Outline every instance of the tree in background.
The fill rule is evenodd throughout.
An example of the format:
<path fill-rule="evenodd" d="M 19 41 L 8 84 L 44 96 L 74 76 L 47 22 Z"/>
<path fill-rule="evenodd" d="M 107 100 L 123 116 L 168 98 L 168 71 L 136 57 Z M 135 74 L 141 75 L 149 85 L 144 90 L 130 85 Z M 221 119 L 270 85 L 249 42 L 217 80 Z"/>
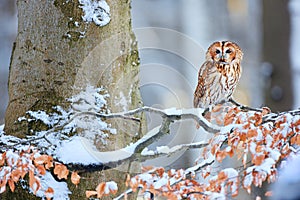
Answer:
<path fill-rule="evenodd" d="M 45 197 L 49 199 L 97 197 L 135 198 L 138 191 L 148 198 L 159 195 L 174 199 L 182 198 L 223 199 L 237 196 L 242 188 L 251 194 L 252 186 L 260 187 L 264 181 L 275 182 L 277 174 L 276 165 L 288 156 L 298 153 L 299 140 L 299 110 L 279 113 L 272 113 L 267 107 L 255 109 L 239 105 L 218 105 L 212 108 L 212 117 L 210 121 L 202 117 L 209 111 L 205 110 L 182 110 L 170 109 L 164 110 L 140 106 L 137 86 L 138 60 L 135 41 L 130 30 L 129 2 L 109 2 L 109 6 L 102 0 L 95 4 L 89 1 L 79 1 L 80 5 L 73 2 L 58 2 L 32 5 L 27 2 L 19 1 L 19 18 L 35 19 L 34 23 L 23 19 L 18 26 L 20 31 L 15 45 L 12 61 L 9 87 L 11 100 L 7 113 L 5 132 L 1 132 L 0 190 L 2 198 L 10 199 L 15 198 L 26 199 L 40 197 Z M 153 142 L 170 133 L 174 122 L 188 120 L 196 123 L 211 139 L 190 143 L 185 143 L 172 146 L 154 146 Z M 164 156 L 168 157 L 176 153 L 188 149 L 197 149 L 198 158 L 195 163 L 183 169 L 170 169 L 157 166 L 144 166 L 139 170 L 139 164 L 146 160 Z M 152 113 L 161 117 L 161 121 L 159 126 L 142 135 L 140 130 L 143 118 L 141 113 Z M 240 163 L 239 167 L 225 166 L 221 169 L 212 166 L 230 158 Z M 82 18 L 92 22 L 86 24 Z M 260 196 L 269 196 L 270 192 Z M 35 28 L 36 23 L 41 29 Z M 39 35 L 34 33 L 39 30 Z"/>
<path fill-rule="evenodd" d="M 289 1 L 283 1 L 277 0 L 275 1 L 267 0 L 262 2 L 263 6 L 263 57 L 263 61 L 266 62 L 263 66 L 263 72 L 265 72 L 268 80 L 265 89 L 265 103 L 271 108 L 275 110 L 282 111 L 290 109 L 293 107 L 293 99 L 294 97 L 292 87 L 292 76 L 290 58 L 290 14 L 288 8 Z M 274 10 L 276 10 L 276 15 L 274 15 Z"/>

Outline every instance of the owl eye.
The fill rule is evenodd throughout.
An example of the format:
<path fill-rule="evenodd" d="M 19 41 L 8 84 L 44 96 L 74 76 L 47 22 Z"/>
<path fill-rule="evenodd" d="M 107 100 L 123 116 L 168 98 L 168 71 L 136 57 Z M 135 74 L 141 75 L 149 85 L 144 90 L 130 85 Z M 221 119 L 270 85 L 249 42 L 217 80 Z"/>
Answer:
<path fill-rule="evenodd" d="M 217 54 L 221 53 L 221 51 L 217 49 L 216 51 L 216 55 Z"/>
<path fill-rule="evenodd" d="M 233 52 L 229 49 L 228 50 L 227 49 L 225 53 L 231 54 L 229 53 Z"/>

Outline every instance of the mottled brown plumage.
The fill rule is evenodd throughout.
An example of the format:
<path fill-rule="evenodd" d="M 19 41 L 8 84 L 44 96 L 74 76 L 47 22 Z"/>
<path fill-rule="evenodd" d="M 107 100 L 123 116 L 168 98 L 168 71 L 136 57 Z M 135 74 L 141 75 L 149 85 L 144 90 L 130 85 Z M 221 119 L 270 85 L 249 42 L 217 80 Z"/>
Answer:
<path fill-rule="evenodd" d="M 198 78 L 198 84 L 194 93 L 194 107 L 206 108 L 210 105 L 214 105 L 227 100 L 231 97 L 236 87 L 238 81 L 241 75 L 241 62 L 243 55 L 243 53 L 239 46 L 233 42 L 229 41 L 219 41 L 213 43 L 208 49 L 206 53 L 206 60 L 201 67 L 199 71 Z"/>

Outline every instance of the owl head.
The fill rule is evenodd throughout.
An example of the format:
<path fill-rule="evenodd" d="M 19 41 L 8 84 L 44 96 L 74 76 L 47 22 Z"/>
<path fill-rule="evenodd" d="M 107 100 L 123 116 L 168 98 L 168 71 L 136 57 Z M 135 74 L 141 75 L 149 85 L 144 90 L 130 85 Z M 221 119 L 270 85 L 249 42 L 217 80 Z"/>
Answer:
<path fill-rule="evenodd" d="M 216 41 L 218 42 L 214 42 L 208 49 L 206 55 L 206 59 L 209 60 L 214 61 L 212 62 L 226 63 L 228 64 L 234 62 L 239 62 L 242 60 L 243 54 L 241 49 L 236 43 L 229 41 Z"/>

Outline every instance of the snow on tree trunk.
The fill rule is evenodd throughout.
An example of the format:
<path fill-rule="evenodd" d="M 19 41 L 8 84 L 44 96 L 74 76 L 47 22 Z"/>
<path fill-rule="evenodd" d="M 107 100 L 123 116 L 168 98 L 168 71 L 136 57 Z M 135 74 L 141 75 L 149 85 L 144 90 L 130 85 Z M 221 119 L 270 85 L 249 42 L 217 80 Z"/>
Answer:
<path fill-rule="evenodd" d="M 137 44 L 131 28 L 130 1 L 112 0 L 108 2 L 83 0 L 79 1 L 23 1 L 19 0 L 17 4 L 18 10 L 18 34 L 14 46 L 11 59 L 9 81 L 9 103 L 5 118 L 5 132 L 13 136 L 24 137 L 33 134 L 31 130 L 40 131 L 49 128 L 42 122 L 31 122 L 18 120 L 25 115 L 27 111 L 36 111 L 41 110 L 51 113 L 56 105 L 66 108 L 70 107 L 70 102 L 66 100 L 88 87 L 101 87 L 109 96 L 106 100 L 105 112 L 117 112 L 139 107 L 141 103 L 138 87 L 138 57 Z M 117 134 L 109 136 L 106 145 L 100 142 L 95 142 L 96 147 L 102 151 L 107 150 L 118 149 L 141 137 L 141 128 L 141 124 L 133 121 L 120 119 L 116 121 L 105 121 L 117 130 Z M 118 182 L 119 191 L 123 191 L 122 186 L 126 175 L 126 171 L 130 171 L 130 166 L 123 172 L 116 170 L 109 170 L 85 174 L 80 185 L 76 187 L 70 185 L 71 199 L 85 199 L 85 190 L 94 188 L 107 177 Z M 4 198 L 11 198 L 20 192 L 2 194 Z M 20 190 L 25 196 L 26 190 Z"/>

